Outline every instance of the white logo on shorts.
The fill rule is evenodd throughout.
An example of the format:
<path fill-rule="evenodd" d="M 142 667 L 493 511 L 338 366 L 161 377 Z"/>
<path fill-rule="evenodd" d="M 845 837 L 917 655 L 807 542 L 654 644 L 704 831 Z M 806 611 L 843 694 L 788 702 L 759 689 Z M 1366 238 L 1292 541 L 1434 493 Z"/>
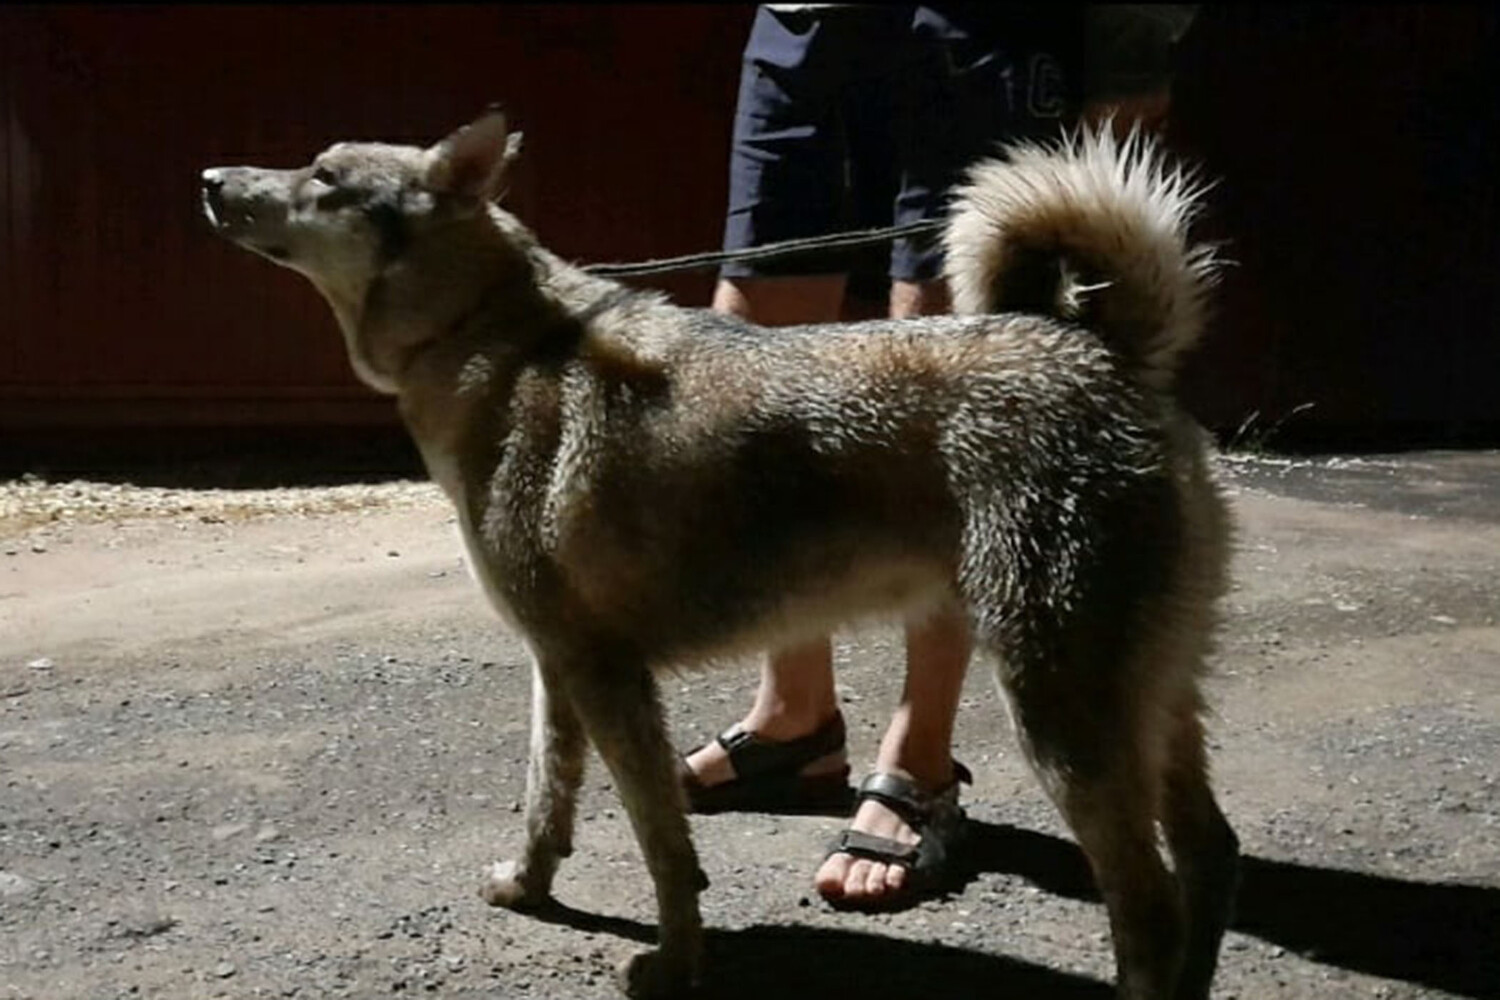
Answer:
<path fill-rule="evenodd" d="M 1028 70 L 1027 109 L 1031 116 L 1039 118 L 1061 118 L 1066 110 L 1066 90 L 1062 67 L 1056 59 L 1046 53 L 1037 53 L 1030 58 Z"/>

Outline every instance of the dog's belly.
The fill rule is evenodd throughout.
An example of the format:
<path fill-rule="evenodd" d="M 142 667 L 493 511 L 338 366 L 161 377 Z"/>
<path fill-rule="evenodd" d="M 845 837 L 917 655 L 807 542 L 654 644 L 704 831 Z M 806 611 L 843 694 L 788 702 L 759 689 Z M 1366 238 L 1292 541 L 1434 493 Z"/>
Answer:
<path fill-rule="evenodd" d="M 778 648 L 824 636 L 842 627 L 875 621 L 919 618 L 954 600 L 951 568 L 936 560 L 892 557 L 864 560 L 835 576 L 813 577 L 771 597 L 758 612 L 748 605 L 743 615 L 728 614 L 718 625 L 703 629 L 682 658 L 689 660 L 730 657 Z"/>

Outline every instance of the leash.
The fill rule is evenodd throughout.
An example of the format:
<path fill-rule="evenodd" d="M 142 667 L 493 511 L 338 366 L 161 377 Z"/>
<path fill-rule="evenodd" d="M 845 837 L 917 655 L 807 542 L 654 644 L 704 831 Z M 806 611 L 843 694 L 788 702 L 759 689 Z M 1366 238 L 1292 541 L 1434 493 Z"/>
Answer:
<path fill-rule="evenodd" d="M 789 240 L 758 247 L 729 251 L 707 252 L 634 263 L 608 263 L 585 265 L 583 271 L 603 277 L 629 277 L 706 269 L 730 261 L 775 259 L 800 255 L 828 249 L 837 249 L 884 243 L 902 237 L 937 232 L 946 226 L 946 219 L 934 219 L 894 226 Z"/>

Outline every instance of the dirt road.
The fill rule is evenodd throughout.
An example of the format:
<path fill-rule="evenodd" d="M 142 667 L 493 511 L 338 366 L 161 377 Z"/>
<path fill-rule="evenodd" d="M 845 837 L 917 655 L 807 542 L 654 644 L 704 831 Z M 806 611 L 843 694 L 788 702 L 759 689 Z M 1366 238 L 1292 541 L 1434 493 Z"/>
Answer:
<path fill-rule="evenodd" d="M 522 647 L 488 612 L 462 565 L 449 514 L 431 486 L 406 484 L 300 491 L 177 494 L 14 483 L 0 486 L 0 998 L 613 997 L 612 967 L 653 933 L 652 891 L 602 767 L 589 770 L 576 854 L 561 871 L 554 910 L 530 918 L 487 909 L 474 895 L 482 866 L 519 846 L 529 685 Z M 1475 453 L 1316 461 L 1228 460 L 1224 466 L 1241 526 L 1234 590 L 1213 686 L 1217 781 L 1248 858 L 1238 920 L 1225 945 L 1216 996 L 1241 998 L 1500 997 L 1500 454 Z M 693 822 L 710 886 L 712 997 L 1109 997 L 1107 926 L 1082 862 L 1019 759 L 985 668 L 975 665 L 959 722 L 957 754 L 978 776 L 965 798 L 973 821 L 973 876 L 959 894 L 898 915 L 836 915 L 811 894 L 810 877 L 837 820 L 726 814 Z M 857 765 L 868 762 L 901 680 L 898 636 L 882 629 L 842 640 L 839 675 Z M 749 667 L 669 681 L 666 691 L 680 745 L 697 743 L 737 716 L 755 683 Z"/>

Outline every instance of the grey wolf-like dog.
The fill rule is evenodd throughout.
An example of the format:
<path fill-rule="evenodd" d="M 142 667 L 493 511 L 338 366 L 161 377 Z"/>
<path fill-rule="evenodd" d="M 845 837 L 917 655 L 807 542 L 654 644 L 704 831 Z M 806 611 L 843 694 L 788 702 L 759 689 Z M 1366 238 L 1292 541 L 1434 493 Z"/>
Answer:
<path fill-rule="evenodd" d="M 520 143 L 494 111 L 427 148 L 338 142 L 301 169 L 213 168 L 202 173 L 205 212 L 220 234 L 308 277 L 332 307 L 357 376 L 396 400 L 431 474 L 455 506 L 473 571 L 499 615 L 523 636 L 534 658 L 532 731 L 522 852 L 489 872 L 483 893 L 492 904 L 521 908 L 541 903 L 572 844 L 575 802 L 588 740 L 613 774 L 656 889 L 660 942 L 622 970 L 632 996 L 674 995 L 699 982 L 703 937 L 697 897 L 703 887 L 654 672 L 808 638 L 856 619 L 962 609 L 999 680 L 1027 758 L 1087 856 L 1109 915 L 1122 998 L 1207 998 L 1237 876 L 1237 843 L 1209 788 L 1200 682 L 1227 573 L 1229 524 L 1200 429 L 1173 399 L 1179 359 L 1198 339 L 1215 266 L 1211 251 L 1186 241 L 1201 189 L 1142 138 L 1083 131 L 1051 147 L 1023 145 L 972 170 L 943 237 L 956 316 L 771 330 L 627 289 L 560 260 L 497 203 Z"/>

